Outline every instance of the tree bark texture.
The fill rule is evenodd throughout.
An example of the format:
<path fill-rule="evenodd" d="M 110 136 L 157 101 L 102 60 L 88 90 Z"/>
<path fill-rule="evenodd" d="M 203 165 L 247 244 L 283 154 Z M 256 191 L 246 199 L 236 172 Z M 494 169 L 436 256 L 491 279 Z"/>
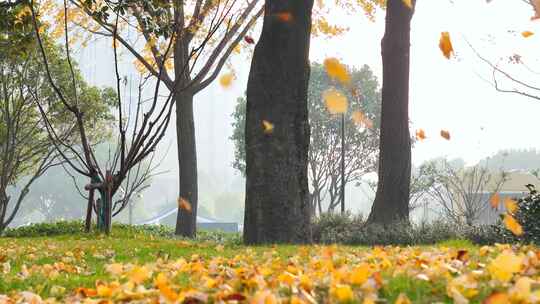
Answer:
<path fill-rule="evenodd" d="M 87 211 L 85 219 L 85 232 L 88 233 L 91 231 L 91 226 L 92 216 L 94 204 L 94 195 L 95 191 L 96 190 L 92 189 L 90 190 L 89 191 L 89 195 L 87 205 Z"/>
<path fill-rule="evenodd" d="M 197 164 L 194 118 L 193 107 L 193 94 L 185 91 L 175 95 L 176 101 L 177 137 L 179 168 L 179 196 L 191 204 L 191 210 L 182 209 L 179 205 L 176 226 L 176 234 L 186 237 L 195 237 L 196 233 L 196 221 L 198 201 Z"/>
<path fill-rule="evenodd" d="M 311 26 L 311 16 L 313 0 L 298 1 L 280 0 L 266 0 L 265 5 L 265 14 L 262 32 L 253 56 L 247 90 L 246 135 L 246 198 L 244 232 L 244 241 L 248 244 L 275 243 L 305 243 L 311 241 L 310 208 L 307 171 L 310 130 L 308 119 L 308 109 L 307 94 L 310 66 L 308 61 Z M 268 122 L 273 125 L 272 131 L 268 126 Z"/>
<path fill-rule="evenodd" d="M 409 204 L 411 169 L 411 147 L 409 127 L 409 77 L 410 55 L 410 28 L 413 10 L 405 5 L 402 0 L 389 0 L 387 4 L 386 17 L 386 28 L 382 43 L 383 76 L 381 126 L 378 183 L 376 196 L 367 222 L 386 225 L 398 221 L 409 221 Z M 412 1 L 414 6 L 416 1 Z"/>

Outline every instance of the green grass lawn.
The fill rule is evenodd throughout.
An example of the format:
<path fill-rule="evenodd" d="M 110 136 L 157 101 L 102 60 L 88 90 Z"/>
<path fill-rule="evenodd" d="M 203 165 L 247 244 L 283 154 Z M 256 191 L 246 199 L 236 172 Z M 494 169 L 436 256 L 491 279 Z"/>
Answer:
<path fill-rule="evenodd" d="M 510 297 L 517 281 L 524 276 L 536 281 L 536 276 L 526 275 L 525 270 L 536 266 L 536 261 L 520 259 L 524 267 L 517 269 L 502 269 L 512 277 L 504 280 L 488 265 L 505 252 L 517 258 L 538 253 L 534 247 L 512 248 L 505 246 L 479 248 L 465 241 L 452 241 L 434 246 L 412 247 L 379 247 L 375 248 L 339 246 L 294 246 L 290 245 L 247 247 L 231 241 L 220 242 L 177 240 L 116 227 L 110 237 L 93 234 L 75 233 L 50 237 L 36 237 L 0 238 L 0 294 L 18 300 L 22 291 L 28 291 L 51 301 L 68 302 L 90 298 L 107 302 L 151 301 L 196 303 L 236 300 L 254 303 L 275 303 L 346 302 L 363 303 L 382 302 L 393 303 L 399 298 L 398 302 L 405 303 L 409 300 L 416 303 L 451 302 L 461 296 L 473 303 L 479 303 L 495 291 L 500 291 Z"/>

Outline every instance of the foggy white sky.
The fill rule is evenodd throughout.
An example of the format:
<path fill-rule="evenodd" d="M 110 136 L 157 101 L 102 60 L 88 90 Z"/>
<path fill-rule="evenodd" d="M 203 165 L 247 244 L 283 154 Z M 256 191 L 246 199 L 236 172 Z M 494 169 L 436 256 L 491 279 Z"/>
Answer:
<path fill-rule="evenodd" d="M 473 163 L 484 157 L 506 148 L 540 148 L 540 143 L 531 140 L 539 130 L 537 116 L 540 111 L 540 102 L 514 95 L 504 95 L 495 91 L 493 87 L 482 78 L 490 79 L 491 71 L 476 58 L 464 41 L 464 36 L 485 56 L 494 60 L 518 52 L 540 69 L 540 21 L 533 22 L 529 20 L 533 13 L 531 8 L 516 0 L 495 0 L 489 5 L 483 0 L 419 0 L 412 24 L 410 115 L 413 133 L 416 128 L 424 129 L 429 139 L 416 145 L 413 151 L 413 162 L 417 165 L 423 161 L 437 156 L 462 157 L 469 163 Z M 235 189 L 239 192 L 244 188 L 239 175 L 231 166 L 233 159 L 233 143 L 228 139 L 232 132 L 231 117 L 236 99 L 245 92 L 250 59 L 234 58 L 232 62 L 238 77 L 230 88 L 225 89 L 215 83 L 197 96 L 195 102 L 197 139 L 200 174 L 215 180 L 211 190 Z M 310 58 L 319 62 L 328 57 L 339 57 L 345 64 L 360 66 L 367 63 L 380 79 L 381 73 L 380 43 L 384 30 L 384 12 L 379 12 L 375 22 L 370 22 L 360 14 L 350 15 L 337 11 L 330 19 L 346 24 L 351 30 L 343 36 L 328 40 L 318 38 L 312 40 Z M 101 85 L 114 85 L 109 41 L 101 45 L 94 45 L 81 52 L 80 59 L 82 68 L 89 81 Z M 161 153 L 172 143 L 163 167 L 172 172 L 161 177 L 175 183 L 177 167 L 174 125 L 171 124 L 167 140 L 162 144 Z M 449 60 L 443 57 L 438 46 L 441 31 L 450 31 L 457 57 Z M 449 142 L 437 135 L 441 129 L 449 130 L 452 138 Z M 520 32 L 530 30 L 538 34 L 526 39 L 520 36 Z M 167 196 L 173 199 L 178 191 L 172 186 Z M 201 193 L 207 186 L 201 185 Z"/>
<path fill-rule="evenodd" d="M 462 157 L 470 164 L 501 149 L 539 147 L 538 142 L 531 141 L 528 136 L 538 131 L 537 116 L 540 106 L 537 101 L 513 95 L 506 95 L 496 92 L 492 86 L 480 77 L 491 79 L 491 71 L 477 59 L 463 39 L 465 37 L 485 56 L 494 60 L 517 53 L 538 64 L 540 56 L 540 35 L 525 39 L 519 34 L 526 29 L 540 33 L 540 22 L 530 20 L 533 13 L 530 7 L 517 0 L 496 0 L 489 4 L 482 0 L 419 0 L 412 24 L 411 63 L 410 117 L 413 124 L 411 132 L 418 128 L 424 129 L 429 139 L 417 144 L 413 151 L 413 162 L 418 163 L 437 156 Z M 315 40 L 312 46 L 311 59 L 320 60 L 328 56 L 341 57 L 346 63 L 360 65 L 367 62 L 381 77 L 380 40 L 384 32 L 384 14 L 380 11 L 375 24 L 356 16 L 346 18 L 352 30 L 342 39 L 337 39 L 331 43 Z M 450 31 L 458 59 L 449 60 L 443 57 L 438 46 L 441 31 Z M 440 129 L 450 130 L 452 141 L 447 141 L 438 136 Z"/>

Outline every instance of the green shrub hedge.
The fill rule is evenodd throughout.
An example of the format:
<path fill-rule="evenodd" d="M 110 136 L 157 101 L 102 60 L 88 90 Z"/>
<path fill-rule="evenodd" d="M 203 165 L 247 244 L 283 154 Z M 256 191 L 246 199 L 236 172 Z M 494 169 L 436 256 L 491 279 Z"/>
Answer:
<path fill-rule="evenodd" d="M 504 242 L 509 240 L 501 231 L 500 227 L 496 225 L 485 225 L 473 227 L 465 226 L 459 226 L 442 221 L 438 221 L 427 224 L 421 224 L 399 223 L 391 226 L 369 225 L 360 217 L 349 214 L 324 214 L 316 219 L 313 224 L 313 230 L 314 242 L 326 244 L 337 243 L 352 245 L 365 245 L 369 246 L 374 245 L 424 245 L 433 244 L 450 240 L 468 240 L 475 244 L 484 245 Z"/>

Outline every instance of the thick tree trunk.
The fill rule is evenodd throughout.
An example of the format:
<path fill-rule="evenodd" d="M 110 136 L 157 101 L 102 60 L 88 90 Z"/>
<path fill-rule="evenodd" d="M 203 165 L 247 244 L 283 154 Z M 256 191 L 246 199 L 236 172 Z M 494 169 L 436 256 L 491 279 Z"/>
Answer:
<path fill-rule="evenodd" d="M 409 215 L 409 204 L 411 165 L 411 149 L 408 112 L 409 104 L 410 27 L 413 11 L 400 0 L 388 0 L 387 5 L 385 34 L 382 40 L 383 82 L 382 91 L 382 104 L 378 186 L 375 199 L 368 219 L 369 223 L 388 224 L 397 221 L 408 221 Z"/>
<path fill-rule="evenodd" d="M 246 135 L 246 200 L 244 230 L 244 241 L 249 244 L 290 242 L 295 243 L 311 242 L 310 209 L 307 169 L 310 130 L 308 119 L 307 92 L 309 76 L 309 64 L 308 60 L 313 0 L 298 1 L 280 0 L 266 0 L 264 22 L 261 37 L 254 51 L 247 90 Z M 271 122 L 274 126 L 272 133 L 264 128 L 263 121 Z"/>
<path fill-rule="evenodd" d="M 179 196 L 187 201 L 191 206 L 191 211 L 178 207 L 178 211 L 176 227 L 176 234 L 187 237 L 195 237 L 196 233 L 196 221 L 198 201 L 197 164 L 194 118 L 193 107 L 193 94 L 187 91 L 176 94 L 177 139 L 179 162 L 179 184 L 180 190 Z"/>

